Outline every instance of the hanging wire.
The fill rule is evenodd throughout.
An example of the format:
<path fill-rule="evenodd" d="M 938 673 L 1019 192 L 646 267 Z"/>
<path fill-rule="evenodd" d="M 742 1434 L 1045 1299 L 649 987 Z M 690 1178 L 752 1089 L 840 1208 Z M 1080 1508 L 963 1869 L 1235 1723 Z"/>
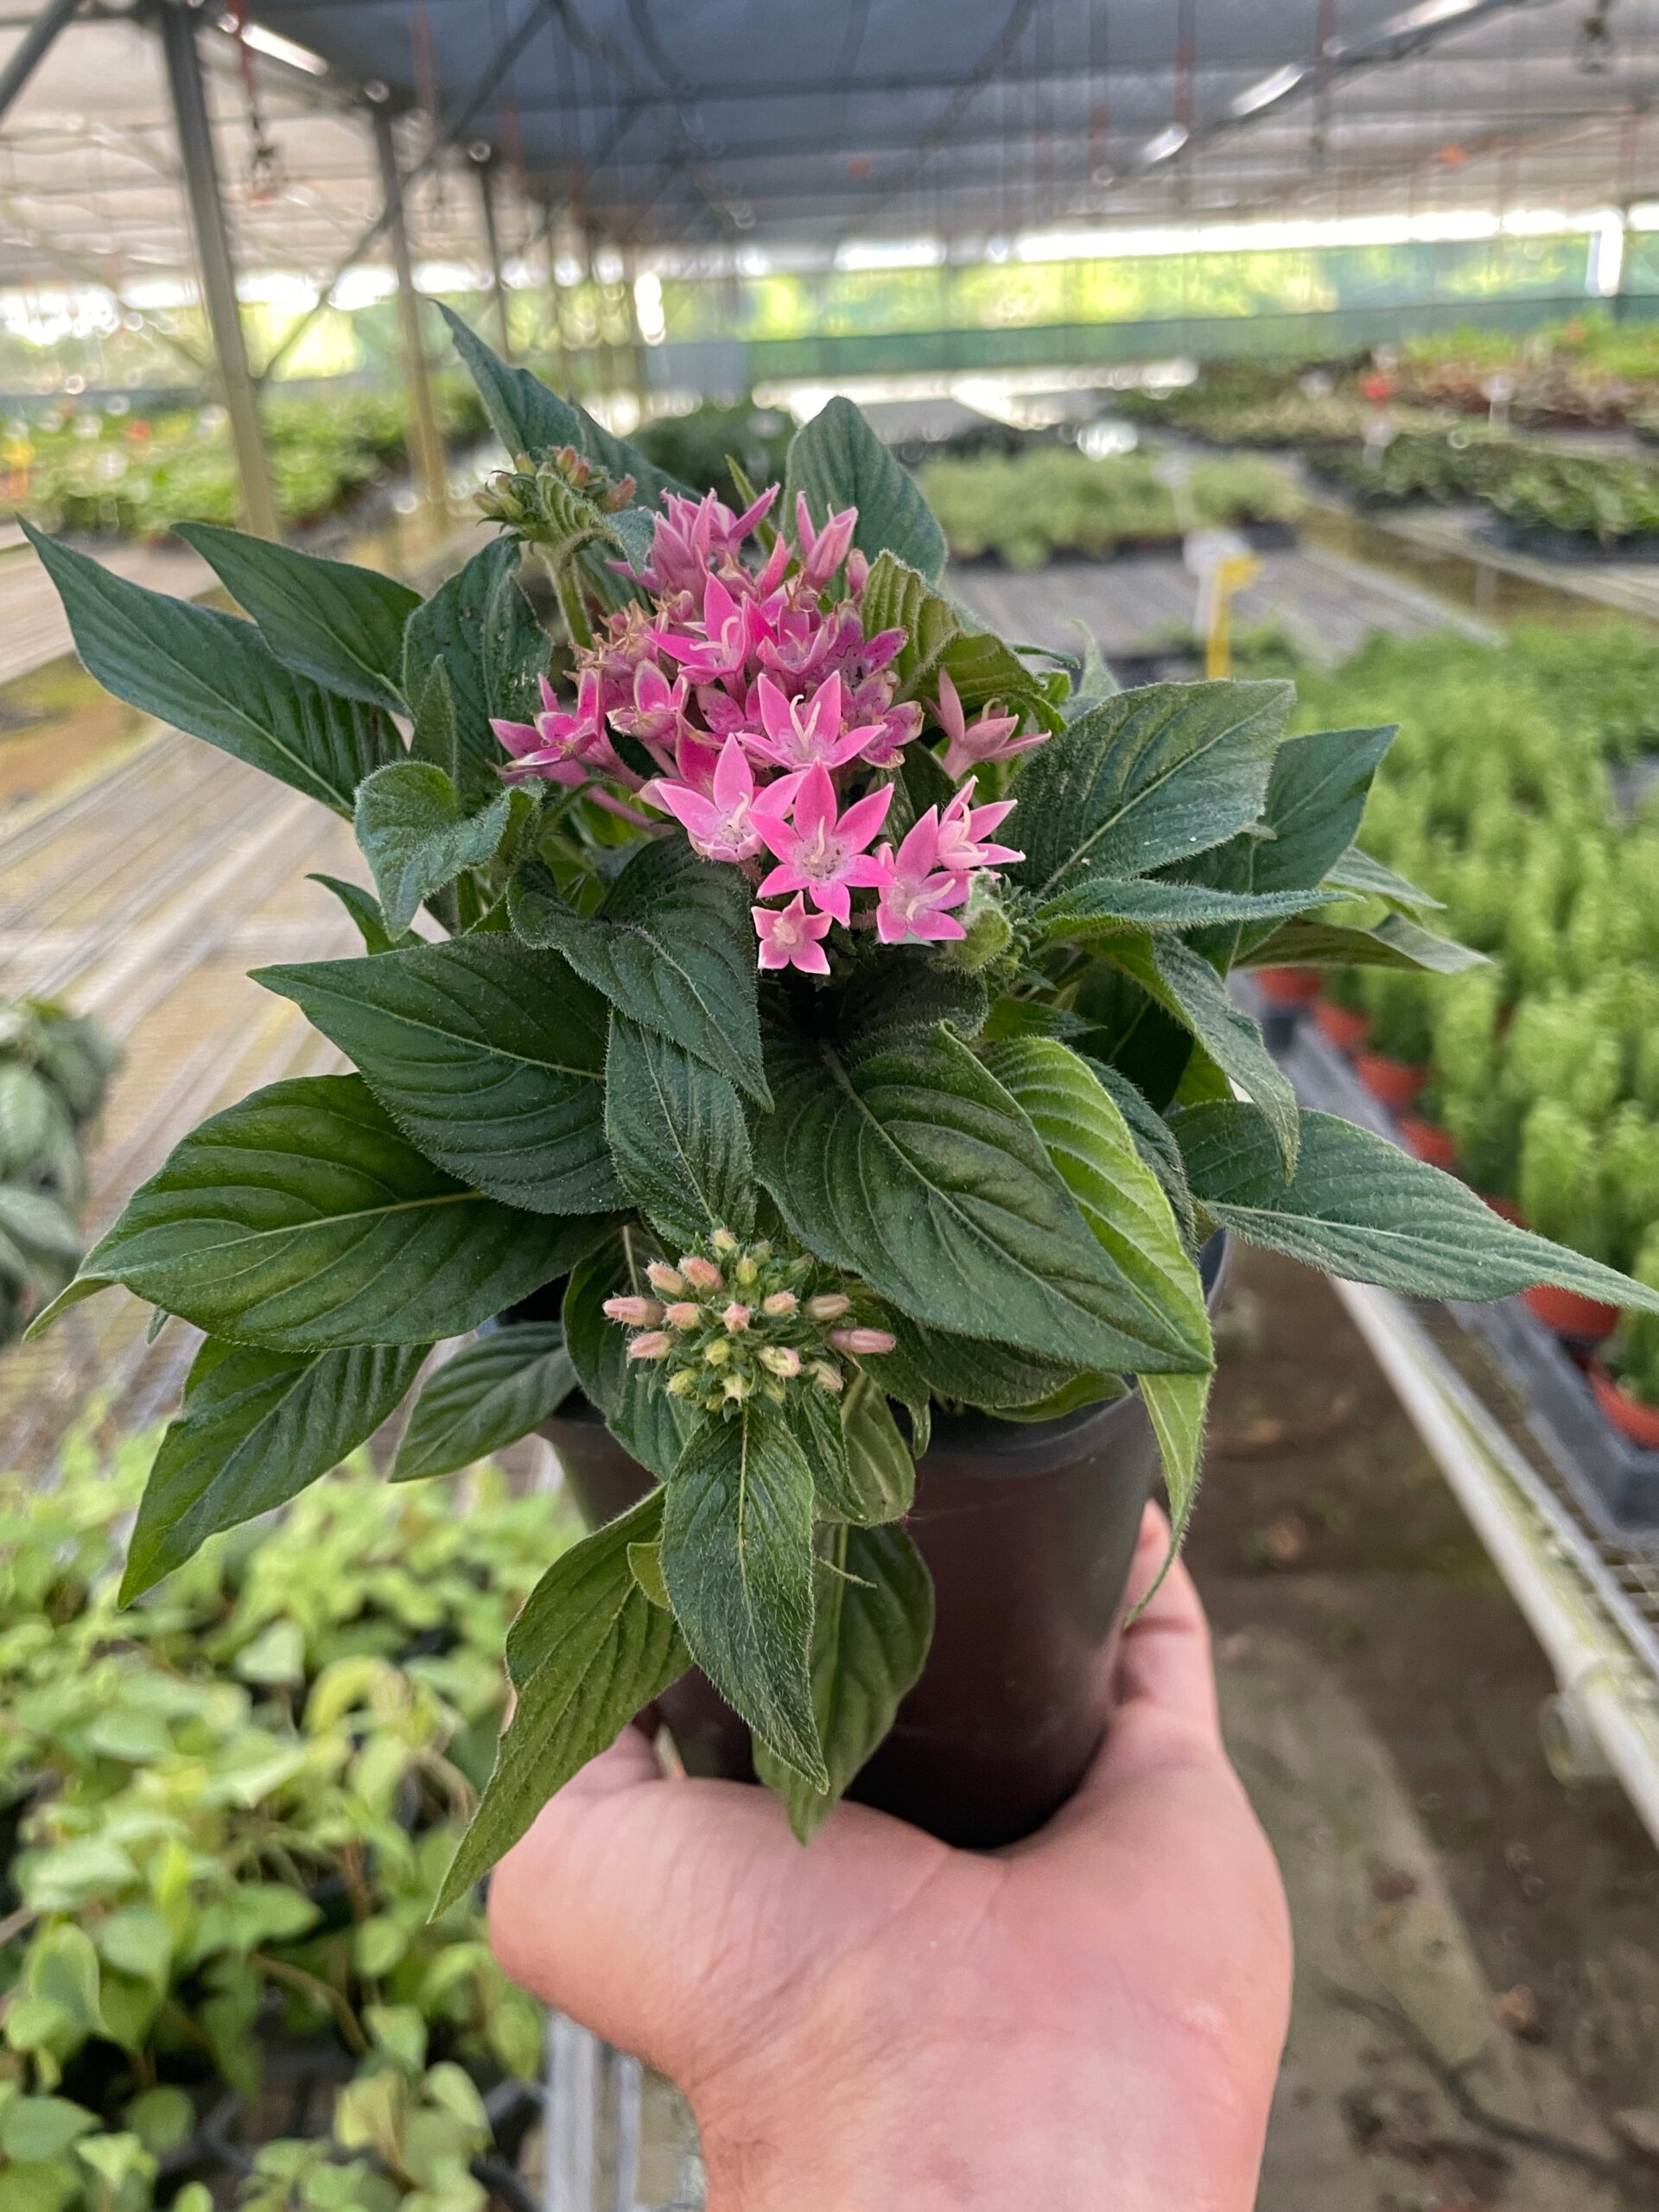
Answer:
<path fill-rule="evenodd" d="M 280 194 L 287 179 L 283 155 L 267 130 L 259 98 L 253 58 L 245 36 L 245 0 L 227 0 L 227 15 L 238 55 L 251 144 L 246 177 L 248 201 L 252 207 L 269 207 Z"/>

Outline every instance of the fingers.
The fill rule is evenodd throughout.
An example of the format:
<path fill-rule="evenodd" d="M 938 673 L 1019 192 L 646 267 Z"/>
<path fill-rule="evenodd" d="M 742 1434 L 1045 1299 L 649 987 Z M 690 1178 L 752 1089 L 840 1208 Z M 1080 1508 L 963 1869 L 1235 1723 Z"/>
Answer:
<path fill-rule="evenodd" d="M 1175 1560 L 1143 1611 L 1131 1620 L 1123 1635 L 1117 1658 L 1117 1686 L 1120 1707 L 1139 1703 L 1187 1725 L 1219 1743 L 1219 1720 L 1208 1627 L 1196 1589 L 1182 1560 Z M 1128 1585 L 1130 1613 L 1161 1568 L 1169 1541 L 1168 1522 L 1156 1506 L 1147 1506 Z"/>

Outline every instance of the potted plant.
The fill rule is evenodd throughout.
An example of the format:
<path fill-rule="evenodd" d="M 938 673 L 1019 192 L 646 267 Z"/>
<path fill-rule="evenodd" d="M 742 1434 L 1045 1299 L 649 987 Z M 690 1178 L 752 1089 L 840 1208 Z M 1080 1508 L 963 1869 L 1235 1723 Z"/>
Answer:
<path fill-rule="evenodd" d="M 1576 1249 L 1592 1254 L 1610 1249 L 1607 1211 L 1599 1175 L 1595 1134 L 1587 1121 L 1563 1100 L 1545 1096 L 1534 1103 L 1522 1124 L 1519 1172 L 1519 1204 L 1522 1216 L 1540 1235 L 1570 1235 Z M 1570 1343 L 1585 1347 L 1603 1341 L 1611 1333 L 1618 1320 L 1618 1304 L 1573 1287 L 1541 1282 L 1525 1290 L 1524 1302 L 1541 1321 Z"/>
<path fill-rule="evenodd" d="M 454 326 L 507 453 L 482 502 L 501 532 L 427 602 L 385 578 L 214 529 L 188 531 L 252 621 L 158 598 L 38 537 L 88 666 L 122 696 L 253 761 L 353 820 L 377 891 L 335 885 L 364 932 L 363 957 L 261 970 L 346 1053 L 358 1072 L 278 1083 L 210 1119 L 138 1191 L 53 1310 L 118 1284 L 209 1334 L 138 1514 L 126 1587 L 145 1589 L 214 1530 L 281 1503 L 376 1428 L 410 1389 L 431 1346 L 505 1317 L 425 1385 L 397 1472 L 432 1472 L 561 1413 L 560 1445 L 593 1498 L 618 1475 L 636 1500 L 553 1563 L 507 1638 L 518 1709 L 445 1896 L 456 1896 L 629 1717 L 700 1669 L 807 1835 L 867 1764 L 911 1696 L 932 1712 L 931 1818 L 981 1842 L 976 1808 L 988 1760 L 1020 1822 L 1040 1818 L 1081 1774 L 1104 1727 L 1109 1645 L 1155 1438 L 1179 1536 L 1196 1484 L 1212 1357 L 1200 1257 L 1223 1230 L 1343 1273 L 1426 1294 L 1494 1297 L 1541 1278 L 1659 1310 L 1659 1294 L 1502 1223 L 1464 1188 L 1338 1118 L 1307 1113 L 1224 986 L 1241 964 L 1456 963 L 1456 950 L 1401 916 L 1340 930 L 1319 911 L 1361 888 L 1422 904 L 1353 844 L 1384 733 L 1283 734 L 1292 690 L 1282 682 L 1114 688 L 1096 660 L 1070 675 L 975 626 L 943 589 L 944 539 L 918 492 L 847 402 L 835 401 L 793 440 L 782 486 L 733 511 L 687 498 L 627 446 Z M 566 638 L 553 649 L 516 581 L 526 548 L 550 567 Z"/>
<path fill-rule="evenodd" d="M 1627 1440 L 1649 1451 L 1659 1452 L 1659 1323 L 1652 1316 L 1633 1314 L 1622 1317 L 1604 1352 L 1591 1362 L 1590 1378 L 1598 1404 L 1607 1419 Z M 1651 1230 L 1637 1257 L 1634 1272 L 1639 1280 L 1659 1285 L 1659 1228 Z"/>
<path fill-rule="evenodd" d="M 92 1018 L 73 1016 L 54 1001 L 25 999 L 0 1004 L 0 1347 L 19 1334 L 30 1317 L 70 1281 L 83 1249 L 77 1221 L 86 1194 L 85 1150 L 119 1055 L 105 1030 Z"/>

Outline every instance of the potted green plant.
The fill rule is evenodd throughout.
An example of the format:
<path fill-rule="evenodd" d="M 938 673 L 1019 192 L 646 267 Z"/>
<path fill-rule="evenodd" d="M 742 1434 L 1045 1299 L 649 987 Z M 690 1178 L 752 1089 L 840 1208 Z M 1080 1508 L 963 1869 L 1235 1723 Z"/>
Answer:
<path fill-rule="evenodd" d="M 30 1318 L 71 1281 L 83 1248 L 77 1221 L 86 1193 L 84 1148 L 99 1113 L 119 1053 L 99 1024 L 45 999 L 24 999 L 0 1004 L 0 1347 L 19 1334 Z"/>
<path fill-rule="evenodd" d="M 559 1434 L 578 1473 L 584 1428 L 638 1498 L 552 1564 L 507 1639 L 518 1709 L 446 1895 L 469 1884 L 627 1718 L 701 1669 L 808 1835 L 874 1754 L 906 1697 L 931 1684 L 937 1825 L 991 1840 L 951 1815 L 950 1758 L 971 1804 L 988 1756 L 1028 1823 L 1076 1782 L 1105 1726 L 1109 1645 L 1155 1437 L 1179 1535 L 1196 1484 L 1212 1355 L 1199 1255 L 1224 1230 L 1342 1273 L 1425 1294 L 1489 1298 L 1543 1278 L 1659 1310 L 1659 1294 L 1502 1223 L 1462 1186 L 1297 1098 L 1224 983 L 1243 964 L 1457 964 L 1456 950 L 1392 910 L 1373 927 L 1330 925 L 1321 909 L 1357 893 L 1423 903 L 1354 845 L 1386 730 L 1283 736 L 1292 690 L 1279 682 L 1114 688 L 1094 660 L 1072 676 L 976 626 L 942 588 L 944 542 L 918 491 L 847 402 L 832 402 L 791 443 L 781 498 L 692 501 L 630 448 L 454 326 L 507 453 L 482 502 L 501 532 L 429 601 L 381 577 L 214 529 L 189 531 L 252 621 L 158 598 L 40 537 L 87 665 L 123 697 L 250 759 L 353 820 L 378 891 L 337 886 L 365 934 L 363 957 L 260 970 L 348 1055 L 358 1072 L 278 1083 L 207 1121 L 135 1195 L 54 1310 L 117 1284 L 209 1333 L 137 1517 L 127 1588 L 143 1590 L 215 1529 L 280 1503 L 381 1423 L 435 1344 L 507 1317 L 426 1384 L 397 1471 L 430 1472 L 586 1400 Z M 516 581 L 526 548 L 550 567 L 566 635 L 555 651 Z M 968 1644 L 977 1663 L 954 1692 L 928 1657 L 937 1603 L 944 1673 Z M 1034 1639 L 1033 1611 L 1077 1600 Z"/>
<path fill-rule="evenodd" d="M 1543 1097 L 1532 1105 L 1522 1127 L 1518 1199 L 1522 1217 L 1541 1235 L 1570 1234 L 1577 1249 L 1592 1254 L 1611 1249 L 1605 1195 L 1599 1184 L 1595 1134 L 1585 1117 L 1560 1098 Z M 1525 1303 L 1539 1319 L 1569 1341 L 1586 1346 L 1606 1339 L 1618 1322 L 1618 1304 L 1572 1287 L 1540 1282 L 1524 1291 Z"/>
<path fill-rule="evenodd" d="M 1590 1376 L 1596 1400 L 1605 1415 L 1626 1439 L 1648 1451 L 1659 1452 L 1659 1321 L 1644 1313 L 1623 1316 L 1603 1352 L 1591 1363 Z M 1638 1279 L 1659 1286 L 1659 1227 L 1650 1232 L 1637 1257 L 1634 1272 Z"/>

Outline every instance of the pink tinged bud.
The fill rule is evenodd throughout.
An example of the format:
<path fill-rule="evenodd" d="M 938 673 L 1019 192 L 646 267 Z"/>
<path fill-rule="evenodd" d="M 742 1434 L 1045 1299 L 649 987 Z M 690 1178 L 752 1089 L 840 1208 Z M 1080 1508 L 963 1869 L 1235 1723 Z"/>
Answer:
<path fill-rule="evenodd" d="M 633 1338 L 627 1346 L 627 1357 L 632 1360 L 655 1360 L 664 1357 L 671 1347 L 672 1338 L 666 1332 L 658 1330 L 645 1332 Z"/>
<path fill-rule="evenodd" d="M 838 1294 L 827 1294 L 813 1297 L 807 1302 L 806 1312 L 810 1319 L 820 1323 L 838 1319 L 850 1310 L 851 1300 L 849 1296 Z"/>
<path fill-rule="evenodd" d="M 724 1328 L 734 1333 L 739 1333 L 748 1329 L 751 1318 L 751 1307 L 734 1300 L 727 1306 L 721 1317 Z"/>
<path fill-rule="evenodd" d="M 680 1331 L 689 1330 L 698 1325 L 702 1318 L 702 1309 L 693 1301 L 677 1301 L 665 1307 L 662 1317 L 670 1327 Z"/>
<path fill-rule="evenodd" d="M 723 1277 L 718 1266 L 712 1261 L 700 1255 L 682 1256 L 678 1268 L 685 1282 L 696 1290 L 704 1291 L 718 1290 L 723 1287 Z"/>
<path fill-rule="evenodd" d="M 601 1311 L 612 1320 L 631 1326 L 653 1326 L 664 1319 L 664 1309 L 658 1301 L 639 1295 L 620 1295 L 606 1300 Z"/>
<path fill-rule="evenodd" d="M 686 1287 L 683 1278 L 664 1261 L 652 1261 L 646 1267 L 646 1275 L 654 1288 L 666 1297 L 677 1297 L 683 1293 Z"/>
<path fill-rule="evenodd" d="M 814 1363 L 810 1371 L 811 1379 L 819 1388 L 833 1394 L 839 1394 L 843 1387 L 843 1379 L 839 1371 L 833 1364 L 826 1361 L 818 1361 Z"/>
<path fill-rule="evenodd" d="M 802 1363 L 799 1353 L 791 1347 L 772 1345 L 765 1347 L 759 1355 L 760 1363 L 772 1374 L 781 1378 L 789 1379 L 800 1375 Z"/>
<path fill-rule="evenodd" d="M 769 1294 L 762 1302 L 761 1313 L 768 1318 L 778 1319 L 791 1315 L 798 1310 L 798 1300 L 793 1292 L 784 1290 Z"/>
<path fill-rule="evenodd" d="M 832 1331 L 828 1341 L 836 1349 L 854 1355 L 875 1355 L 891 1352 L 896 1347 L 896 1338 L 892 1332 L 870 1327 L 856 1326 Z"/>

